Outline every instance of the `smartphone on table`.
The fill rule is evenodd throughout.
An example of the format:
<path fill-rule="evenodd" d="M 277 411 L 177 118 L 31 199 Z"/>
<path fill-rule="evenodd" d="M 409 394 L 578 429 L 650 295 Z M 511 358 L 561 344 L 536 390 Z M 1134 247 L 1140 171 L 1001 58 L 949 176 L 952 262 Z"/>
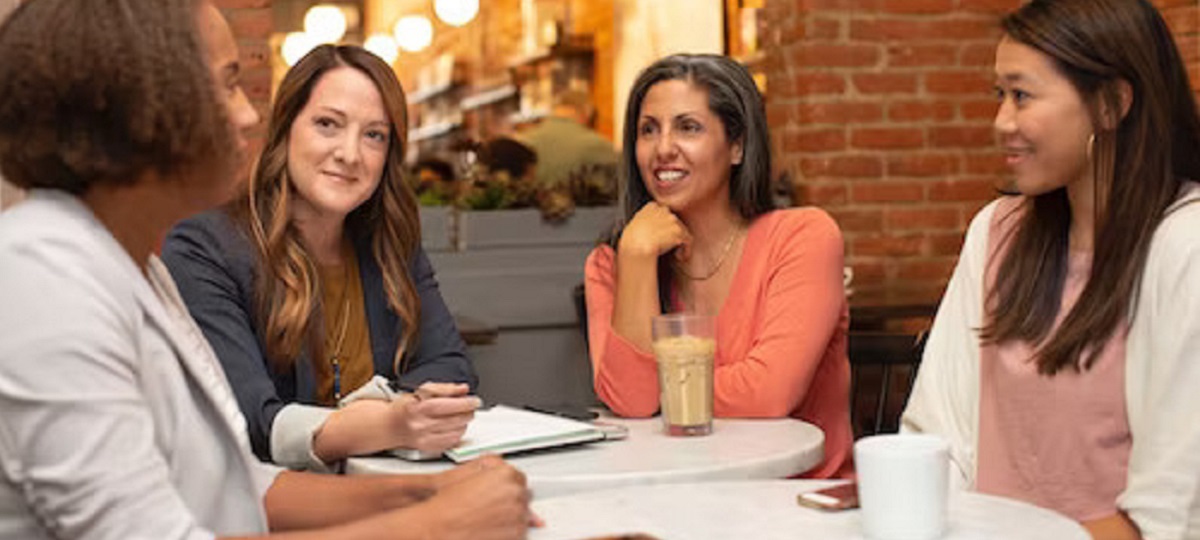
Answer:
<path fill-rule="evenodd" d="M 812 508 L 831 511 L 857 508 L 859 504 L 857 482 L 851 482 L 815 491 L 802 493 L 797 496 L 797 501 L 800 505 Z"/>

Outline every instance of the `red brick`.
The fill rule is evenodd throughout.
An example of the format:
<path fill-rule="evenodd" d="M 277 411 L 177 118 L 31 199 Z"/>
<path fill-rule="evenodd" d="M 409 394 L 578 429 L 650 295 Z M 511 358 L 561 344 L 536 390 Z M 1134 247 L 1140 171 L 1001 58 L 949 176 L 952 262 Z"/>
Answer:
<path fill-rule="evenodd" d="M 792 17 L 780 23 L 777 27 L 780 32 L 780 38 L 783 43 L 788 44 L 797 43 L 807 38 L 808 33 L 807 28 L 803 21 L 797 18 Z"/>
<path fill-rule="evenodd" d="M 998 153 L 986 153 L 988 154 L 969 155 L 965 157 L 965 172 L 969 174 L 983 175 L 992 174 L 1004 174 L 1009 170 L 1003 159 L 1003 155 Z"/>
<path fill-rule="evenodd" d="M 902 280 L 931 281 L 948 280 L 952 274 L 955 262 L 953 258 L 942 257 L 937 259 L 921 260 L 907 260 L 899 263 L 897 277 Z"/>
<path fill-rule="evenodd" d="M 794 9 L 800 13 L 822 10 L 850 10 L 848 11 L 863 10 L 868 11 L 878 9 L 881 0 L 790 0 L 794 2 Z"/>
<path fill-rule="evenodd" d="M 882 106 L 876 103 L 839 101 L 827 103 L 802 103 L 797 106 L 797 121 L 803 124 L 835 123 L 835 124 L 875 122 L 882 119 Z"/>
<path fill-rule="evenodd" d="M 994 132 L 991 126 L 978 126 L 932 127 L 929 131 L 929 138 L 931 146 L 942 148 L 973 148 L 994 146 L 996 142 Z"/>
<path fill-rule="evenodd" d="M 925 89 L 934 94 L 949 94 L 954 95 L 965 94 L 986 95 L 993 86 L 993 78 L 990 73 L 981 70 L 977 71 L 941 71 L 928 73 L 925 77 Z"/>
<path fill-rule="evenodd" d="M 242 88 L 248 98 L 259 110 L 260 114 L 269 112 L 269 104 L 271 97 L 272 80 L 270 72 L 265 70 L 255 70 L 255 71 L 243 73 L 240 79 Z M 264 115 L 261 117 L 265 120 L 269 117 Z"/>
<path fill-rule="evenodd" d="M 805 158 L 800 160 L 800 170 L 804 178 L 829 177 L 879 177 L 883 172 L 883 164 L 881 158 L 869 156 L 841 156 L 843 157 L 820 158 Z"/>
<path fill-rule="evenodd" d="M 959 231 L 951 233 L 929 233 L 927 237 L 928 251 L 931 255 L 955 255 L 959 253 L 964 239 L 964 232 Z"/>
<path fill-rule="evenodd" d="M 846 137 L 843 129 L 837 129 L 807 129 L 784 134 L 783 148 L 786 153 L 822 152 L 846 149 Z"/>
<path fill-rule="evenodd" d="M 940 176 L 948 175 L 957 172 L 959 163 L 958 154 L 930 154 L 926 153 L 894 157 L 889 159 L 887 165 L 887 175 L 892 176 L 906 176 L 917 177 Z"/>
<path fill-rule="evenodd" d="M 231 10 L 226 14 L 231 28 L 235 37 L 242 40 L 249 39 L 262 39 L 270 36 L 274 26 L 271 8 L 258 8 L 256 9 L 243 9 Z"/>
<path fill-rule="evenodd" d="M 977 11 L 998 14 L 1006 14 L 1021 6 L 1022 0 L 959 0 L 959 12 L 966 12 Z"/>
<path fill-rule="evenodd" d="M 1177 47 L 1179 48 L 1181 56 L 1185 63 L 1190 64 L 1194 64 L 1200 60 L 1200 37 L 1193 35 L 1187 36 L 1176 36 Z"/>
<path fill-rule="evenodd" d="M 882 210 L 878 209 L 846 210 L 831 209 L 830 213 L 843 232 L 878 232 L 882 230 L 884 221 Z"/>
<path fill-rule="evenodd" d="M 853 40 L 890 42 L 917 41 L 935 38 L 941 40 L 977 40 L 982 39 L 991 40 L 999 36 L 999 30 L 995 21 L 989 18 L 953 19 L 935 18 L 881 18 L 853 20 L 850 26 L 850 36 Z"/>
<path fill-rule="evenodd" d="M 795 86 L 795 93 L 799 95 L 840 94 L 844 92 L 846 88 L 845 80 L 843 76 L 826 72 L 801 72 L 792 77 L 792 82 Z"/>
<path fill-rule="evenodd" d="M 996 43 L 970 43 L 963 46 L 960 52 L 959 61 L 959 65 L 966 67 L 975 66 L 986 67 L 990 67 L 994 65 L 995 59 Z"/>
<path fill-rule="evenodd" d="M 886 234 L 861 236 L 853 238 L 850 244 L 851 253 L 855 256 L 886 256 L 890 257 L 919 255 L 923 244 L 923 237 L 919 234 L 906 234 L 902 235 Z"/>
<path fill-rule="evenodd" d="M 852 76 L 852 80 L 855 87 L 862 94 L 883 94 L 912 93 L 917 90 L 917 78 L 915 74 L 895 73 L 860 73 Z"/>
<path fill-rule="evenodd" d="M 938 14 L 950 12 L 954 7 L 954 0 L 884 0 L 882 12 L 888 13 L 911 14 Z"/>
<path fill-rule="evenodd" d="M 893 67 L 915 67 L 934 66 L 938 67 L 955 64 L 958 48 L 952 45 L 899 44 L 888 46 L 886 54 L 886 65 Z"/>
<path fill-rule="evenodd" d="M 881 262 L 870 262 L 858 260 L 854 262 L 851 266 L 853 270 L 853 277 L 852 286 L 856 288 L 860 285 L 881 282 L 885 279 L 886 275 L 885 265 Z"/>
<path fill-rule="evenodd" d="M 242 9 L 251 8 L 268 8 L 272 5 L 272 0 L 214 0 L 214 5 L 224 10 Z"/>
<path fill-rule="evenodd" d="M 891 209 L 886 213 L 885 224 L 888 230 L 925 230 L 929 229 L 956 230 L 961 226 L 959 209 L 955 207 L 927 207 L 913 208 L 907 207 Z"/>
<path fill-rule="evenodd" d="M 954 117 L 954 105 L 943 100 L 937 101 L 901 101 L 889 103 L 887 107 L 887 120 L 901 122 L 935 120 L 948 120 Z"/>
<path fill-rule="evenodd" d="M 886 149 L 904 149 L 919 148 L 924 145 L 924 135 L 920 129 L 910 128 L 861 128 L 853 130 L 851 137 L 851 145 L 856 148 L 881 150 Z"/>
<path fill-rule="evenodd" d="M 929 201 L 963 201 L 986 200 L 996 197 L 996 179 L 978 178 L 976 179 L 965 179 L 937 182 L 929 186 Z"/>
<path fill-rule="evenodd" d="M 915 202 L 923 199 L 925 187 L 922 183 L 910 182 L 899 182 L 881 181 L 879 182 L 864 182 L 853 185 L 851 189 L 851 200 L 857 203 L 890 202 Z"/>
<path fill-rule="evenodd" d="M 239 46 L 240 55 L 239 59 L 240 69 L 246 71 L 252 71 L 260 69 L 270 70 L 270 63 L 272 55 L 272 51 L 267 42 L 259 40 L 242 42 Z"/>
<path fill-rule="evenodd" d="M 1175 7 L 1192 5 L 1192 6 L 1196 5 L 1196 0 L 1153 0 L 1153 3 L 1158 9 L 1163 10 Z"/>
<path fill-rule="evenodd" d="M 960 104 L 961 115 L 964 120 L 987 120 L 989 126 L 997 113 L 998 109 L 998 102 L 993 98 L 991 99 L 984 99 L 964 101 Z"/>
<path fill-rule="evenodd" d="M 792 65 L 803 67 L 856 67 L 873 66 L 879 63 L 880 51 L 877 46 L 856 44 L 857 45 L 815 43 L 803 43 L 788 48 L 784 54 L 789 56 Z"/>
<path fill-rule="evenodd" d="M 1191 6 L 1170 8 L 1161 12 L 1163 16 L 1173 34 L 1180 35 L 1195 34 L 1200 27 L 1200 9 L 1199 11 L 1194 4 Z"/>
<path fill-rule="evenodd" d="M 838 19 L 826 18 L 812 18 L 809 24 L 809 35 L 814 39 L 834 39 L 840 37 L 841 33 L 842 21 Z"/>
<path fill-rule="evenodd" d="M 817 182 L 804 182 L 797 185 L 798 200 L 802 204 L 808 204 L 820 206 L 838 205 L 842 205 L 846 203 L 848 199 L 848 190 L 844 184 L 837 183 Z"/>

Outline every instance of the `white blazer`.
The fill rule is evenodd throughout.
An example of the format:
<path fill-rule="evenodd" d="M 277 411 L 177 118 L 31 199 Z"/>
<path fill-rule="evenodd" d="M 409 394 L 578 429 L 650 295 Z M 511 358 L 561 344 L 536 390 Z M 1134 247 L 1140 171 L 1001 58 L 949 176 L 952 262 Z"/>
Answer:
<path fill-rule="evenodd" d="M 250 452 L 244 422 L 216 358 L 182 304 L 170 276 L 156 257 L 150 257 L 144 273 L 80 200 L 61 192 L 34 191 L 26 202 L 0 215 L 0 539 L 205 539 L 220 535 L 262 534 L 267 528 L 262 499 L 280 469 L 260 463 Z"/>
<path fill-rule="evenodd" d="M 1125 373 L 1125 401 L 1132 439 L 1126 487 L 1115 502 L 1138 526 L 1144 538 L 1151 540 L 1200 538 L 1200 368 L 1200 186 L 1190 182 L 1153 234 L 1148 255 L 1135 295 L 1126 344 Z M 971 222 L 958 263 L 936 315 L 913 392 L 902 418 L 902 431 L 935 433 L 949 440 L 953 485 L 974 490 L 977 463 L 980 344 L 977 333 L 982 326 L 984 277 L 987 261 L 988 232 L 996 202 L 982 209 Z"/>

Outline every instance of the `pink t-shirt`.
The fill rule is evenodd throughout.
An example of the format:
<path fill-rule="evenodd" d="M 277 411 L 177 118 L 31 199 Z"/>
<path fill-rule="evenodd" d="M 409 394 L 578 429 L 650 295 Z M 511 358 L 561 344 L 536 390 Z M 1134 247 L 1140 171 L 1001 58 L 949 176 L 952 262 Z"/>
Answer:
<path fill-rule="evenodd" d="M 1116 498 L 1125 489 L 1131 438 L 1125 407 L 1124 378 L 1126 327 L 1122 327 L 1106 344 L 1088 371 L 1063 370 L 1051 377 L 1038 374 L 1036 364 L 1032 359 L 1036 348 L 1025 342 L 1010 342 L 981 348 L 981 385 L 979 423 L 978 491 L 1023 500 L 1061 513 L 1081 522 L 1116 514 Z M 986 281 L 987 291 L 993 286 L 1003 247 L 996 244 L 1019 220 L 1014 210 L 1017 200 L 1001 202 L 992 221 L 989 236 L 989 265 Z M 1071 252 L 1068 261 L 1068 270 L 1056 327 L 1077 300 L 1089 277 L 1091 253 Z"/>
<path fill-rule="evenodd" d="M 777 210 L 756 218 L 748 229 L 743 251 L 730 291 L 716 318 L 717 346 L 715 361 L 714 414 L 723 417 L 797 417 L 819 426 L 825 433 L 825 461 L 805 476 L 816 477 L 847 476 L 851 471 L 852 432 L 849 415 L 850 368 L 847 357 L 848 308 L 843 289 L 843 241 L 836 223 L 824 212 L 814 208 Z M 596 393 L 613 411 L 622 416 L 651 416 L 658 408 L 659 393 L 656 364 L 651 352 L 638 349 L 611 328 L 617 266 L 612 248 L 601 245 L 590 254 L 585 268 L 590 347 Z"/>

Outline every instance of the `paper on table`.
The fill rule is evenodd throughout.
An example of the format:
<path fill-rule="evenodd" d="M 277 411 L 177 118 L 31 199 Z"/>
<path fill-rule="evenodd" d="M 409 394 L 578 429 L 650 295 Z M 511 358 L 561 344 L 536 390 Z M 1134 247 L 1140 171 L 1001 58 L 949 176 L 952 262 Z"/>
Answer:
<path fill-rule="evenodd" d="M 468 461 L 489 453 L 501 454 L 602 440 L 605 436 L 602 430 L 591 424 L 551 415 L 501 405 L 497 405 L 489 409 L 477 411 L 474 418 L 468 426 L 462 442 L 456 447 L 446 451 L 445 455 L 455 462 Z"/>

